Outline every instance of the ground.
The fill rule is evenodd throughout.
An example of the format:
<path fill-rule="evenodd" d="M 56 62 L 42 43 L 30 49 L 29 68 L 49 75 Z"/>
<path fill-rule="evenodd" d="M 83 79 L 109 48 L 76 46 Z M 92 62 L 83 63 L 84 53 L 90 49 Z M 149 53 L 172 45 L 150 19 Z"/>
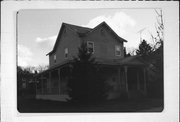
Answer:
<path fill-rule="evenodd" d="M 56 112 L 54 113 L 61 112 L 59 113 L 64 112 L 161 112 L 163 109 L 163 100 L 161 99 L 148 99 L 132 100 L 124 101 L 116 100 L 103 102 L 99 103 L 87 104 L 75 105 L 71 103 L 66 102 L 62 102 L 46 100 L 27 99 L 20 98 L 18 101 L 18 111 L 24 113 L 35 113 L 42 112 L 40 113 L 52 112 Z"/>

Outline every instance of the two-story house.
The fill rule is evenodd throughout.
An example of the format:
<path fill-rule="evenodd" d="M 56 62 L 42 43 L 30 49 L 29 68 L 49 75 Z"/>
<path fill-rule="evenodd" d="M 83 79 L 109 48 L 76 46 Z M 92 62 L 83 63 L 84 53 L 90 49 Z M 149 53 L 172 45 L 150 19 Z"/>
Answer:
<path fill-rule="evenodd" d="M 54 46 L 52 51 L 47 54 L 49 57 L 49 69 L 46 71 L 37 75 L 36 80 L 39 82 L 36 89 L 36 97 L 42 99 L 65 100 L 68 98 L 67 89 L 67 84 L 69 75 L 69 68 L 74 56 L 77 56 L 78 52 L 78 49 L 83 41 L 87 44 L 88 51 L 92 52 L 93 56 L 102 66 L 104 75 L 106 78 L 108 83 L 112 86 L 112 90 L 110 90 L 108 94 L 109 94 L 107 99 L 111 99 L 119 97 L 122 93 L 126 92 L 130 98 L 136 96 L 139 94 L 146 94 L 146 73 L 145 62 L 138 56 L 124 57 L 124 43 L 128 41 L 120 37 L 104 22 L 103 22 L 97 26 L 93 29 L 69 24 L 63 23 L 60 30 Z"/>

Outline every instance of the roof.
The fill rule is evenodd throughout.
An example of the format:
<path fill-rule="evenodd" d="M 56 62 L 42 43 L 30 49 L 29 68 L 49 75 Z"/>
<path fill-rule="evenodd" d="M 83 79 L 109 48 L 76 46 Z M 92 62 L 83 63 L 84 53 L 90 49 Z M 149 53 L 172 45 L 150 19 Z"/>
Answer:
<path fill-rule="evenodd" d="M 83 27 L 75 25 L 64 23 L 63 23 L 65 26 L 69 28 L 78 33 L 83 33 L 83 34 L 91 31 L 92 29 L 91 28 Z"/>
<path fill-rule="evenodd" d="M 59 68 L 65 67 L 72 63 L 74 61 L 72 60 L 67 60 L 59 64 L 53 65 L 55 66 L 50 67 L 46 70 L 35 75 L 35 77 L 40 76 L 38 75 L 49 73 L 49 71 L 57 70 Z"/>
<path fill-rule="evenodd" d="M 54 46 L 52 51 L 47 54 L 48 55 L 54 52 L 57 46 L 57 43 L 60 41 L 58 41 L 62 33 L 63 29 L 64 27 L 65 29 L 65 27 L 70 29 L 75 32 L 80 36 L 86 36 L 96 30 L 102 27 L 103 26 L 107 27 L 107 29 L 109 29 L 112 34 L 120 41 L 122 42 L 126 42 L 128 41 L 118 36 L 109 26 L 106 22 L 103 22 L 101 23 L 94 28 L 93 29 L 91 28 L 84 27 L 70 24 L 66 23 L 62 23 L 62 25 L 57 38 Z"/>
<path fill-rule="evenodd" d="M 130 66 L 135 65 L 137 65 L 135 66 L 140 65 L 144 66 L 148 64 L 147 63 L 141 56 L 135 55 L 137 56 L 132 56 L 126 57 L 118 62 L 122 65 L 132 65 Z"/>
<path fill-rule="evenodd" d="M 148 62 L 146 62 L 141 56 L 135 55 L 137 56 L 131 56 L 120 59 L 110 60 L 104 60 L 96 59 L 96 61 L 97 61 L 99 65 L 103 65 L 116 66 L 140 66 L 144 67 L 149 65 Z M 72 63 L 74 61 L 72 60 L 69 60 L 65 61 L 60 64 L 54 66 L 43 72 L 37 74 L 35 77 L 41 75 L 39 74 L 44 74 L 49 72 L 50 71 L 54 70 L 60 67 L 66 66 Z"/>
<path fill-rule="evenodd" d="M 85 34 L 87 35 L 94 31 L 95 30 L 96 30 L 102 27 L 103 26 L 107 27 L 107 29 L 109 29 L 114 36 L 119 40 L 123 42 L 127 42 L 128 41 L 118 36 L 106 22 L 105 21 L 101 23 L 94 28 L 90 31 L 87 33 Z"/>
<path fill-rule="evenodd" d="M 120 59 L 108 60 L 99 60 L 99 64 L 101 64 L 114 65 L 119 66 L 145 66 L 149 64 L 143 59 L 141 58 L 143 57 L 139 56 L 135 55 L 137 56 L 131 56 Z"/>

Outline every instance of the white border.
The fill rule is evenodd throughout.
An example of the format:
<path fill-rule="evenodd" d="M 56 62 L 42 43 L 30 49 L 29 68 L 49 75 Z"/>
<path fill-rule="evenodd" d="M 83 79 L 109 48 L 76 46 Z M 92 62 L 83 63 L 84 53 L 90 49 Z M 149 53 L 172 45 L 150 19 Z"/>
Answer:
<path fill-rule="evenodd" d="M 43 122 L 72 121 L 82 122 L 86 121 L 89 122 L 93 121 L 98 122 L 107 122 L 111 121 L 116 122 L 130 122 L 139 121 L 154 122 L 177 122 L 179 118 L 178 119 L 179 107 L 179 44 L 179 6 L 178 1 L 154 2 L 142 2 L 135 1 L 131 2 L 126 1 L 122 2 L 114 1 L 97 1 L 99 2 L 91 1 L 55 1 L 50 2 L 48 1 L 10 1 L 2 1 L 1 4 L 1 25 L 2 29 L 1 34 L 1 57 L 1 76 L 2 80 L 1 85 L 1 118 L 2 122 Z M 99 113 L 67 114 L 63 113 L 55 114 L 51 113 L 41 114 L 22 114 L 17 112 L 16 105 L 16 42 L 16 12 L 22 9 L 78 9 L 107 8 L 162 8 L 164 14 L 165 30 L 165 34 L 164 67 L 164 77 L 165 81 L 164 85 L 165 91 L 165 107 L 163 113 Z M 172 26 L 166 26 L 167 22 L 169 24 L 173 23 Z"/>

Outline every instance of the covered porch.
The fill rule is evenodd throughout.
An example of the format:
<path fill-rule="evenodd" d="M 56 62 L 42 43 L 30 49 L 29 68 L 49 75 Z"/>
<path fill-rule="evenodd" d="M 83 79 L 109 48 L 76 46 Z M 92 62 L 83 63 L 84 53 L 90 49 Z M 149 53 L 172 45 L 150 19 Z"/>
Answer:
<path fill-rule="evenodd" d="M 148 64 L 139 56 L 129 56 L 131 57 L 127 57 L 120 60 L 108 61 L 107 60 L 102 62 L 101 63 L 102 67 L 102 71 L 106 71 L 104 72 L 104 76 L 108 78 L 106 78 L 108 83 L 112 86 L 112 90 L 110 90 L 109 94 L 108 99 L 113 99 L 124 96 L 128 98 L 126 99 L 134 99 L 142 97 L 145 97 L 147 94 L 147 71 L 146 69 Z"/>
<path fill-rule="evenodd" d="M 70 63 L 66 63 L 66 64 L 59 66 L 54 67 L 47 70 L 35 76 L 36 86 L 36 99 L 43 99 L 59 101 L 67 101 L 67 99 L 69 99 L 67 92 L 68 86 L 67 88 L 67 83 L 69 76 L 70 68 Z"/>
<path fill-rule="evenodd" d="M 109 85 L 113 87 L 112 88 L 108 93 L 108 98 L 106 99 L 114 99 L 118 98 L 122 96 L 127 96 L 128 99 L 138 98 L 139 97 L 146 96 L 147 92 L 147 81 L 146 64 L 142 59 L 136 56 L 132 56 L 120 60 L 108 61 L 105 62 L 105 59 L 104 61 L 99 63 L 100 69 Z M 39 99 L 46 99 L 60 101 L 67 101 L 67 99 L 70 99 L 68 95 L 68 85 L 67 87 L 68 80 L 71 76 L 70 75 L 71 63 L 66 63 L 66 64 L 58 66 L 57 66 L 39 74 L 35 77 L 36 83 L 36 98 Z"/>

